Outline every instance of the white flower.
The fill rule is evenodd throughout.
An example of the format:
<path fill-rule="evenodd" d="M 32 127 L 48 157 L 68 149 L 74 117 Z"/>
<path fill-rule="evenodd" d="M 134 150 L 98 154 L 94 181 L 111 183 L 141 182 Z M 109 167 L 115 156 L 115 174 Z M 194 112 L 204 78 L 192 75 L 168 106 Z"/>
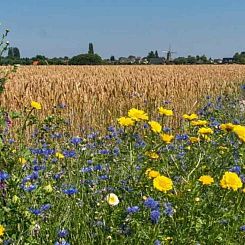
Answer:
<path fill-rule="evenodd" d="M 106 201 L 107 201 L 109 205 L 114 206 L 115 206 L 119 204 L 119 200 L 116 194 L 112 193 L 108 194 L 106 197 Z"/>

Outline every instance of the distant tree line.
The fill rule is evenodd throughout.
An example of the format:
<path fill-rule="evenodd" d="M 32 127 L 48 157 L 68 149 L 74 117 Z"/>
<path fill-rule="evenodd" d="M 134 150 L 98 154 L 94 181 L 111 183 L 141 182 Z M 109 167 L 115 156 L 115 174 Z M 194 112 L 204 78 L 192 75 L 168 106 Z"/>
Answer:
<path fill-rule="evenodd" d="M 150 51 L 147 56 L 142 58 L 133 56 L 131 55 L 127 58 L 121 56 L 118 60 L 112 55 L 110 59 L 104 60 L 97 54 L 94 51 L 93 43 L 89 43 L 88 52 L 86 53 L 79 54 L 71 58 L 67 57 L 60 57 L 48 58 L 42 55 L 37 55 L 31 58 L 21 58 L 20 50 L 16 47 L 8 47 L 8 52 L 6 57 L 0 56 L 0 65 L 12 65 L 16 64 L 25 65 L 33 65 L 31 64 L 40 65 L 99 65 L 103 64 L 107 65 L 116 64 L 151 64 L 151 62 L 160 63 L 174 64 L 178 65 L 183 64 L 212 64 L 217 62 L 222 64 L 222 59 L 217 59 L 215 60 L 208 58 L 204 55 L 198 56 L 200 55 L 192 56 L 190 55 L 186 57 L 179 57 L 169 60 L 159 56 L 158 51 Z M 223 58 L 228 60 L 228 62 L 223 62 L 224 63 L 230 63 L 245 64 L 245 52 L 237 53 L 231 58 Z"/>

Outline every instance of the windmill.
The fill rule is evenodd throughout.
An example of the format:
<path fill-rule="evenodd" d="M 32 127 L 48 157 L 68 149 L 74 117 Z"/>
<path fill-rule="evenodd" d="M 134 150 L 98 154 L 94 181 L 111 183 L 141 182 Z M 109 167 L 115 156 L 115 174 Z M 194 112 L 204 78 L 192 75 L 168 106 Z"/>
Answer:
<path fill-rule="evenodd" d="M 171 62 L 172 60 L 172 54 L 176 53 L 176 52 L 171 50 L 171 45 L 169 45 L 169 49 L 167 50 L 162 51 L 162 52 L 167 53 L 167 57 L 166 60 L 167 62 Z"/>

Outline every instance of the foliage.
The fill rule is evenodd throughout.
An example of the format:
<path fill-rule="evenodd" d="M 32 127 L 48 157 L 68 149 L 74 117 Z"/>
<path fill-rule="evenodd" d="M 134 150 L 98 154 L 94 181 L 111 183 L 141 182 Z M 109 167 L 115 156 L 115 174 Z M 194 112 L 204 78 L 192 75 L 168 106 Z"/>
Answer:
<path fill-rule="evenodd" d="M 17 134 L 11 136 L 11 124 L 6 124 L 5 133 L 1 143 L 0 200 L 2 208 L 0 212 L 0 236 L 5 243 L 12 244 L 242 244 L 245 236 L 245 217 L 244 213 L 245 197 L 245 177 L 244 167 L 245 141 L 241 134 L 241 125 L 245 125 L 245 119 L 238 100 L 227 97 L 212 98 L 208 97 L 204 106 L 197 112 L 197 116 L 185 116 L 180 127 L 176 131 L 166 126 L 166 119 L 176 113 L 170 108 L 158 108 L 161 115 L 153 116 L 143 111 L 132 108 L 123 120 L 117 120 L 123 126 L 109 127 L 105 135 L 93 131 L 88 134 L 76 136 L 72 135 L 66 120 L 59 116 L 63 106 L 55 106 L 52 114 L 41 120 L 38 113 L 46 106 L 33 101 L 21 114 L 22 126 Z M 202 122 L 207 121 L 209 130 L 200 130 L 203 126 L 191 122 L 199 119 Z M 25 130 L 32 129 L 32 139 L 25 143 Z M 172 140 L 164 141 L 162 135 L 173 135 Z"/>
<path fill-rule="evenodd" d="M 82 54 L 75 56 L 70 59 L 69 62 L 70 65 L 98 65 L 102 64 L 102 60 L 100 56 L 97 54 Z"/>
<path fill-rule="evenodd" d="M 91 43 L 89 43 L 89 47 L 88 54 L 93 55 L 94 55 L 94 53 L 93 44 Z"/>
<path fill-rule="evenodd" d="M 9 47 L 8 50 L 8 58 L 20 59 L 20 52 L 18 48 L 16 47 Z"/>

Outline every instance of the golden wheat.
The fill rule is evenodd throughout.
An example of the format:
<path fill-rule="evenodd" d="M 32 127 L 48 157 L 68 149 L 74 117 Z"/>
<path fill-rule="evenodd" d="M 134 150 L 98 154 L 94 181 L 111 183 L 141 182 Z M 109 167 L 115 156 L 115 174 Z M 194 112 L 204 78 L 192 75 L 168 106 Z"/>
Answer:
<path fill-rule="evenodd" d="M 43 107 L 41 114 L 43 116 L 50 114 L 53 107 L 59 103 L 65 103 L 68 107 L 63 114 L 69 118 L 75 131 L 82 127 L 89 128 L 97 128 L 112 124 L 119 115 L 124 115 L 129 108 L 133 106 L 145 109 L 145 110 L 159 106 L 164 101 L 169 99 L 172 103 L 168 107 L 175 109 L 175 118 L 183 113 L 187 113 L 195 110 L 200 100 L 206 95 L 215 95 L 228 92 L 236 93 L 239 84 L 245 80 L 245 66 L 239 65 L 205 65 L 187 66 L 26 66 L 19 67 L 17 73 L 13 74 L 11 78 L 6 85 L 6 91 L 2 94 L 0 99 L 1 105 L 11 110 L 22 110 L 24 106 L 29 106 L 31 99 L 41 103 Z"/>

